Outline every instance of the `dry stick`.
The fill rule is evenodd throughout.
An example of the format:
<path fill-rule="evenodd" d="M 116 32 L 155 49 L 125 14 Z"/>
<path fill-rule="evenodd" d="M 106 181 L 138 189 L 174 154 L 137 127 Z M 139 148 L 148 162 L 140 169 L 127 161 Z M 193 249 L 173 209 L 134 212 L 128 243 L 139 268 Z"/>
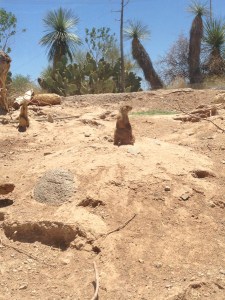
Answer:
<path fill-rule="evenodd" d="M 14 249 L 16 251 L 29 257 L 30 258 L 31 258 L 44 264 L 49 266 L 54 267 L 54 266 L 55 265 L 49 264 L 39 259 L 31 254 L 30 254 L 23 250 L 11 245 L 6 244 L 6 243 L 1 240 L 2 241 L 0 241 L 3 246 Z"/>
<path fill-rule="evenodd" d="M 137 215 L 136 212 L 133 216 L 122 225 L 121 225 L 117 228 L 113 230 L 108 232 L 108 233 L 105 234 L 105 237 L 115 232 L 119 231 L 129 224 L 136 216 Z"/>
<path fill-rule="evenodd" d="M 95 276 L 95 291 L 94 296 L 90 299 L 92 300 L 96 300 L 98 296 L 99 284 L 99 276 L 97 266 L 95 262 L 92 264 L 94 264 Z"/>

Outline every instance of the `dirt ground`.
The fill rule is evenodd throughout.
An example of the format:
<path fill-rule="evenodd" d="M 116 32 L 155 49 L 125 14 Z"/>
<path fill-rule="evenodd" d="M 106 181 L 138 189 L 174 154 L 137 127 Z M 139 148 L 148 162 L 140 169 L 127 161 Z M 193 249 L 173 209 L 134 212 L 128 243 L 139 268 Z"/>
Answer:
<path fill-rule="evenodd" d="M 5 300 L 35 299 L 40 300 L 56 300 L 67 299 L 85 300 L 93 299 L 96 283 L 99 283 L 98 300 L 123 300 L 127 299 L 148 300 L 188 300 L 201 299 L 220 300 L 225 299 L 225 134 L 219 127 L 225 128 L 225 111 L 221 105 L 218 115 L 207 118 L 220 127 L 205 120 L 193 123 L 174 120 L 175 115 L 158 115 L 154 116 L 134 114 L 155 109 L 167 111 L 191 110 L 202 104 L 210 104 L 221 91 L 183 89 L 185 90 L 164 90 L 124 94 L 86 95 L 64 98 L 61 105 L 41 107 L 29 106 L 30 126 L 26 132 L 18 132 L 16 120 L 20 111 L 12 112 L 10 124 L 0 124 L 0 173 L 2 182 L 13 182 L 16 188 L 9 194 L 0 196 L 0 299 Z M 34 197 L 34 189 L 38 181 L 46 172 L 56 168 L 66 170 L 73 174 L 75 190 L 71 196 L 59 205 L 38 202 Z M 133 109 L 129 117 L 136 140 L 134 145 L 120 146 L 113 146 L 113 136 L 118 108 L 125 104 L 132 105 Z M 98 274 L 93 270 L 95 261 Z M 9 116 L 0 116 L 2 118 L 10 120 Z"/>

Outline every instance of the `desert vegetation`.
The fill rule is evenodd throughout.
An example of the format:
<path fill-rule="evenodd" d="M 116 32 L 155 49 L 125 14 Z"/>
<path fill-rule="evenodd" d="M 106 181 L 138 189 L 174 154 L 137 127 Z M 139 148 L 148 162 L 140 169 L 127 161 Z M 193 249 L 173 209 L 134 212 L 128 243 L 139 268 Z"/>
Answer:
<path fill-rule="evenodd" d="M 191 13 L 194 17 L 190 29 L 189 36 L 180 35 L 170 47 L 167 53 L 154 64 L 141 41 L 150 37 L 150 30 L 147 24 L 143 24 L 138 20 L 128 20 L 127 26 L 123 27 L 123 12 L 128 4 L 121 0 L 121 24 L 120 37 L 116 36 L 109 27 L 91 28 L 85 28 L 85 37 L 82 41 L 76 33 L 76 29 L 79 23 L 79 16 L 76 16 L 72 10 L 61 8 L 47 12 L 42 21 L 44 35 L 40 40 L 39 44 L 46 49 L 49 63 L 40 75 L 38 80 L 39 88 L 45 92 L 56 93 L 63 96 L 105 93 L 132 92 L 141 91 L 143 87 L 143 77 L 151 89 L 156 89 L 174 86 L 187 86 L 205 88 L 208 82 L 215 85 L 223 81 L 225 70 L 225 24 L 222 18 L 218 19 L 212 15 L 211 7 L 204 2 L 192 0 L 187 8 L 187 13 Z M 0 45 L 3 51 L 10 53 L 9 41 L 17 32 L 17 17 L 1 8 L 0 13 Z M 7 81 L 10 97 L 15 94 L 15 87 L 19 84 L 18 94 L 29 87 L 37 88 L 37 84 L 30 81 L 29 77 L 11 74 L 9 69 Z M 123 54 L 123 40 L 131 41 L 131 53 Z"/>

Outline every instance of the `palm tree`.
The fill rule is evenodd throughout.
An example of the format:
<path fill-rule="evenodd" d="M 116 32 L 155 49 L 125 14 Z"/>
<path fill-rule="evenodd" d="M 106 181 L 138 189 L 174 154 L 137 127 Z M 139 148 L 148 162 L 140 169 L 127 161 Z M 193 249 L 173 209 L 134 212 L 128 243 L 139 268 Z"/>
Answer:
<path fill-rule="evenodd" d="M 57 62 L 59 62 L 64 55 L 72 61 L 73 55 L 76 49 L 76 46 L 81 44 L 81 39 L 74 33 L 70 31 L 75 28 L 78 23 L 79 19 L 75 16 L 71 10 L 59 8 L 60 9 L 48 12 L 46 16 L 43 20 L 47 33 L 40 39 L 40 44 L 47 47 L 48 51 L 48 57 L 49 61 L 53 61 L 53 69 L 55 69 Z"/>
<path fill-rule="evenodd" d="M 207 52 L 209 52 L 209 56 L 206 63 L 206 68 L 210 76 L 211 75 L 222 75 L 225 71 L 225 62 L 222 56 L 224 52 L 225 48 L 225 23 L 223 20 L 219 19 L 208 19 L 204 24 L 204 32 L 203 41 L 206 47 Z"/>
<path fill-rule="evenodd" d="M 203 4 L 200 2 L 196 1 L 192 1 L 191 5 L 189 6 L 188 11 L 194 14 L 195 16 L 194 20 L 193 20 L 190 32 L 189 47 L 188 63 L 189 65 L 189 75 L 190 83 L 192 84 L 199 83 L 202 81 L 202 77 L 200 67 L 200 63 L 201 43 L 203 35 L 203 22 L 202 17 L 206 15 L 208 15 L 208 10 L 205 4 Z"/>
<path fill-rule="evenodd" d="M 158 89 L 163 87 L 162 81 L 161 80 L 157 74 L 154 68 L 150 58 L 148 54 L 143 46 L 140 41 L 140 39 L 142 39 L 146 38 L 150 35 L 150 31 L 148 30 L 147 26 L 143 26 L 140 21 L 130 21 L 129 23 L 129 27 L 125 29 L 124 30 L 124 37 L 127 39 L 132 39 L 132 55 L 133 57 L 137 62 L 140 67 L 143 71 L 145 78 L 150 84 L 152 89 Z"/>

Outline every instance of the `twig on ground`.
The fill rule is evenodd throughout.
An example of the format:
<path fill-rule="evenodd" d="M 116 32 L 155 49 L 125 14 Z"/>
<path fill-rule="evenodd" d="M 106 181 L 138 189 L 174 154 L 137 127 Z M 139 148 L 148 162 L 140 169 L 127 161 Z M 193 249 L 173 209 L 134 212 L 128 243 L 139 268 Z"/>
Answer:
<path fill-rule="evenodd" d="M 132 217 L 123 224 L 119 226 L 119 227 L 111 231 L 110 231 L 103 236 L 105 237 L 115 232 L 119 231 L 129 224 L 136 216 L 138 214 L 135 213 Z"/>
<path fill-rule="evenodd" d="M 95 277 L 95 291 L 94 296 L 90 299 L 92 300 L 96 300 L 98 298 L 99 284 L 99 275 L 96 263 L 94 261 L 93 265 L 94 263 Z"/>

